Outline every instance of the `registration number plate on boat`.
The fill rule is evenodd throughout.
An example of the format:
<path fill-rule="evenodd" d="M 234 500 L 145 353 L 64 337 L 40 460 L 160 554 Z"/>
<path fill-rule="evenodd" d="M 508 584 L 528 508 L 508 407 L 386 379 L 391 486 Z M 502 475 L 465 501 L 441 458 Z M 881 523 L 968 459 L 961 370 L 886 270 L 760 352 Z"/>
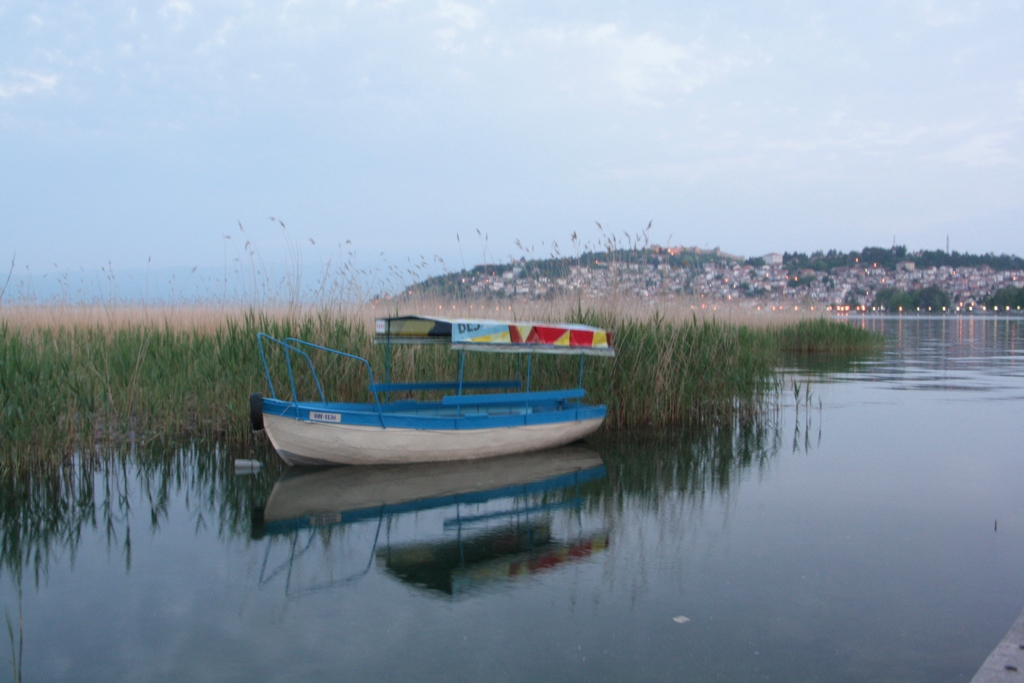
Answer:
<path fill-rule="evenodd" d="M 330 422 L 339 423 L 341 422 L 341 418 L 340 414 L 312 411 L 310 411 L 310 421 Z"/>

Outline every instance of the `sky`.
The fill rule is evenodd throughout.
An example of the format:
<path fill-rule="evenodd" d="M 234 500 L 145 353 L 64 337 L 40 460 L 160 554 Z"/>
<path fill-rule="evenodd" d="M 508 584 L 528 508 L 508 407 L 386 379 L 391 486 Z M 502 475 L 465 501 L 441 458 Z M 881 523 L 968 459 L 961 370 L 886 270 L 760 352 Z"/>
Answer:
<path fill-rule="evenodd" d="M 38 2 L 0 0 L 0 264 L 23 273 L 200 267 L 213 272 L 256 247 L 267 263 L 299 258 L 310 264 L 343 257 L 451 269 L 518 256 L 573 252 L 572 236 L 595 246 L 608 234 L 638 234 L 651 222 L 651 242 L 719 248 L 740 255 L 894 244 L 965 251 L 1024 254 L 1024 0 L 957 2 L 938 0 L 667 2 L 488 0 L 210 0 Z"/>

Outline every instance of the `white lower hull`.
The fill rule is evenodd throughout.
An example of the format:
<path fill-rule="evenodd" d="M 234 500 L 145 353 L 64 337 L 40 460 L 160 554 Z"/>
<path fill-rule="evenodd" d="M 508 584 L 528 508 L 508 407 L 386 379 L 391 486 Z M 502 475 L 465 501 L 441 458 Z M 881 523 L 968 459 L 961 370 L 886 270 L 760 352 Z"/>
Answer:
<path fill-rule="evenodd" d="M 597 431 L 604 418 L 535 425 L 478 429 L 450 430 L 427 430 L 309 422 L 269 414 L 264 416 L 266 432 L 279 455 L 290 465 L 341 464 L 359 465 L 440 462 L 485 458 L 553 448 L 571 443 Z"/>

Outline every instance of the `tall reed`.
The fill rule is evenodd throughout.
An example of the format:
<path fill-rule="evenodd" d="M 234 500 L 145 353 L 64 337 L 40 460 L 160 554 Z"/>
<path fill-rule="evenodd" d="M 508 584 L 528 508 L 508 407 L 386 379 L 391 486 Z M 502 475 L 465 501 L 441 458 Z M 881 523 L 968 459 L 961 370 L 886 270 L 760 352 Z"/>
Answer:
<path fill-rule="evenodd" d="M 288 317 L 251 311 L 215 326 L 182 327 L 163 322 L 130 321 L 112 325 L 100 324 L 16 326 L 0 321 L 0 469 L 35 463 L 41 452 L 58 461 L 101 444 L 162 437 L 249 440 L 248 395 L 253 392 L 269 393 L 255 336 L 260 330 L 278 338 L 297 337 L 368 358 L 380 382 L 384 366 L 384 349 L 374 344 L 367 317 L 319 310 Z M 834 321 L 803 321 L 796 324 L 755 328 L 693 318 L 633 317 L 621 312 L 575 310 L 568 318 L 611 329 L 617 354 L 614 359 L 586 358 L 584 383 L 590 402 L 607 403 L 609 428 L 708 424 L 755 415 L 775 381 L 774 371 L 786 354 L 868 350 L 877 340 L 871 334 Z M 400 347 L 392 354 L 393 381 L 457 377 L 458 354 L 442 347 Z M 325 354 L 312 354 L 327 400 L 368 401 L 368 376 L 360 364 Z M 534 356 L 530 370 L 533 389 L 574 386 L 579 365 L 575 358 Z M 525 374 L 526 360 L 502 354 L 467 354 L 466 378 L 505 378 Z M 283 354 L 268 347 L 267 359 L 277 395 L 291 396 Z M 308 369 L 301 363 L 293 363 L 300 399 L 317 397 Z"/>

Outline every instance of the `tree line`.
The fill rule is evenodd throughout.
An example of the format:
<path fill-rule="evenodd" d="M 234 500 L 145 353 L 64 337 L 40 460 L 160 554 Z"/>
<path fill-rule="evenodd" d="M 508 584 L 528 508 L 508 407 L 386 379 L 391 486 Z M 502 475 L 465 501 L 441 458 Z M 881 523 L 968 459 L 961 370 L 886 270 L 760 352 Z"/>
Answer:
<path fill-rule="evenodd" d="M 875 266 L 890 270 L 894 270 L 899 262 L 912 261 L 918 269 L 944 266 L 954 268 L 987 266 L 997 271 L 1024 270 L 1024 258 L 1013 255 L 988 253 L 977 255 L 955 251 L 949 252 L 938 250 L 921 250 L 909 253 L 904 245 L 896 245 L 890 248 L 876 247 L 866 247 L 860 251 L 843 252 L 835 250 L 813 252 L 809 254 L 798 252 L 784 252 L 783 263 L 788 271 L 793 272 L 805 269 L 828 272 L 837 267 Z"/>

